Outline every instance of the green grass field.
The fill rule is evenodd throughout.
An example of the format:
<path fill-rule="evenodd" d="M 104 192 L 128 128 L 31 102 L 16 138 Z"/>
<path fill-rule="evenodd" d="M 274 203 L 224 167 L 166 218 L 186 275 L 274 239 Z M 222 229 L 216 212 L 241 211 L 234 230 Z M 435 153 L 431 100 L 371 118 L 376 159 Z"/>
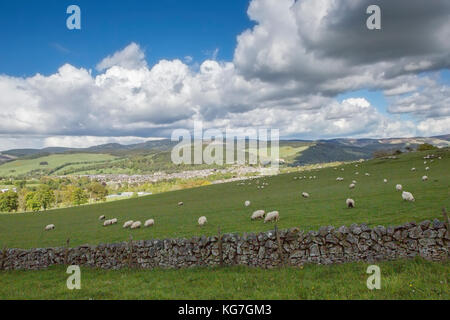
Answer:
<path fill-rule="evenodd" d="M 140 198 L 38 213 L 0 214 L 0 246 L 25 248 L 36 247 L 63 246 L 69 237 L 72 245 L 127 241 L 132 234 L 134 240 L 216 234 L 219 225 L 223 233 L 271 230 L 274 225 L 250 220 L 251 213 L 258 209 L 280 211 L 279 228 L 298 227 L 304 230 L 316 229 L 324 225 L 340 226 L 366 222 L 370 225 L 398 225 L 406 222 L 437 218 L 442 219 L 441 208 L 450 206 L 450 153 L 448 149 L 432 152 L 443 159 L 424 165 L 423 156 L 430 153 L 419 152 L 401 155 L 398 159 L 377 159 L 358 164 L 346 164 L 339 167 L 292 173 L 257 179 L 269 183 L 264 189 L 259 189 L 255 179 L 240 186 L 237 182 L 159 194 Z M 68 292 L 64 286 L 66 276 L 64 268 L 56 267 L 46 271 L 0 272 L 0 298 L 64 298 L 87 299 L 127 298 L 240 299 L 250 298 L 299 299 L 335 298 L 340 299 L 415 299 L 449 299 L 448 285 L 449 263 L 432 263 L 421 260 L 405 261 L 381 263 L 386 283 L 385 289 L 373 293 L 365 287 L 365 263 L 328 266 L 307 266 L 303 269 L 285 268 L 278 271 L 241 268 L 142 271 L 136 270 L 109 271 L 83 270 L 85 288 L 78 292 Z M 127 220 L 145 220 L 153 217 L 157 223 L 154 227 L 135 230 L 123 229 L 121 224 Z M 416 201 L 412 203 L 403 201 L 400 192 L 394 191 L 397 183 L 402 184 L 404 189 L 413 193 Z M 103 214 L 110 218 L 119 218 L 119 224 L 106 228 L 97 219 Z M 344 203 L 348 196 L 356 200 L 356 209 L 347 209 Z M 208 224 L 202 228 L 197 225 L 197 218 L 203 215 L 208 218 Z M 43 228 L 50 223 L 56 224 L 56 230 L 44 233 Z M 353 179 L 358 181 L 355 189 L 347 188 Z M 301 197 L 303 190 L 311 194 L 309 200 Z M 245 199 L 253 202 L 249 208 L 244 207 Z M 345 177 L 343 182 L 335 181 L 338 176 Z M 429 180 L 425 182 L 420 178 L 428 174 Z M 177 206 L 178 201 L 184 201 L 184 206 Z M 307 179 L 293 179 L 305 175 Z M 318 177 L 310 180 L 309 175 Z M 389 183 L 382 183 L 385 177 Z"/>
<path fill-rule="evenodd" d="M 378 263 L 381 270 L 381 289 L 372 291 L 367 288 L 366 281 L 369 276 L 366 272 L 368 263 L 352 263 L 329 266 L 307 265 L 303 268 L 284 268 L 271 270 L 255 269 L 244 267 L 234 267 L 207 269 L 200 268 L 173 270 L 131 270 L 109 271 L 81 268 L 81 290 L 68 290 L 66 286 L 67 275 L 65 267 L 60 266 L 41 271 L 26 271 L 0 272 L 0 299 L 154 299 L 187 299 L 191 300 L 212 299 L 256 299 L 260 300 L 273 299 L 398 299 L 450 299 L 448 271 L 450 267 L 450 262 L 435 263 L 417 259 L 411 260 Z"/>
<path fill-rule="evenodd" d="M 279 228 L 286 228 L 296 226 L 304 230 L 316 229 L 324 225 L 340 226 L 355 223 L 367 223 L 371 225 L 389 225 L 442 217 L 441 208 L 450 206 L 449 188 L 450 176 L 450 152 L 441 150 L 442 159 L 426 164 L 432 169 L 426 173 L 423 157 L 425 153 L 408 153 L 395 160 L 373 160 L 360 164 L 356 169 L 355 164 L 343 165 L 336 170 L 329 168 L 302 173 L 308 179 L 294 180 L 301 173 L 293 173 L 259 179 L 260 185 L 264 180 L 269 184 L 263 189 L 258 189 L 255 179 L 242 185 L 235 183 L 220 184 L 160 194 L 128 200 L 35 213 L 0 214 L 0 246 L 27 248 L 47 246 L 62 246 L 69 237 L 72 245 L 126 241 L 132 234 L 134 239 L 181 237 L 204 234 L 216 234 L 220 225 L 222 232 L 244 232 L 270 230 L 274 225 L 250 220 L 251 213 L 258 209 L 280 211 Z M 143 221 L 153 217 L 156 223 L 155 227 L 136 230 L 122 229 L 122 223 L 128 220 Z M 402 184 L 405 190 L 412 192 L 417 200 L 413 203 L 404 202 L 394 186 L 398 183 Z M 98 220 L 99 215 L 118 218 L 119 224 L 105 228 Z M 356 201 L 356 209 L 347 209 L 344 202 L 349 196 Z M 208 224 L 202 228 L 197 225 L 197 218 L 203 215 L 207 216 Z M 56 224 L 56 231 L 44 232 L 44 227 L 51 223 Z M 353 179 L 357 180 L 357 187 L 351 191 L 348 187 Z M 303 199 L 300 194 L 304 191 L 310 193 L 310 199 Z M 425 173 L 430 177 L 425 183 L 420 179 Z M 253 203 L 247 208 L 243 205 L 246 199 Z M 335 181 L 338 176 L 345 177 L 343 182 Z M 178 201 L 183 201 L 185 206 L 177 207 Z M 417 167 L 417 172 L 410 171 L 411 167 Z M 383 183 L 384 178 L 389 179 L 388 183 Z M 309 175 L 318 177 L 310 180 Z M 364 176 L 365 171 L 371 176 Z"/>
<path fill-rule="evenodd" d="M 0 165 L 0 176 L 8 177 L 10 176 L 14 177 L 26 174 L 36 170 L 53 170 L 59 167 L 67 164 L 68 165 L 74 163 L 99 163 L 111 161 L 117 158 L 117 157 L 111 155 L 103 154 L 75 153 L 77 154 L 67 154 L 53 155 L 31 159 L 22 159 L 13 161 Z M 47 162 L 49 165 L 40 165 L 41 162 Z"/>

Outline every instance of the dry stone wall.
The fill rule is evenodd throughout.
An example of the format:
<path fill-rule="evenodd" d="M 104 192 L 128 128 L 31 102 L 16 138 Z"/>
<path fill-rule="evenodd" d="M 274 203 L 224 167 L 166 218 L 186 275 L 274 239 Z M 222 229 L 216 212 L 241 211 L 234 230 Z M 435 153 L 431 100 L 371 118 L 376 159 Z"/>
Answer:
<path fill-rule="evenodd" d="M 243 265 L 264 268 L 272 268 L 282 265 L 298 266 L 309 263 L 320 264 L 342 263 L 356 261 L 366 261 L 371 262 L 419 256 L 429 260 L 440 261 L 448 259 L 450 244 L 450 236 L 446 225 L 438 220 L 387 227 L 381 226 L 370 228 L 366 224 L 337 227 L 321 227 L 318 231 L 303 232 L 296 228 L 285 230 L 263 232 L 258 234 L 251 233 L 237 234 L 225 234 L 221 236 L 205 236 L 188 239 L 143 240 L 112 244 L 84 245 L 74 248 L 8 249 L 0 251 L 0 269 L 9 270 L 26 269 L 33 270 L 46 268 L 53 265 L 76 265 L 87 267 L 110 269 L 130 268 L 177 268 L 228 265 Z"/>

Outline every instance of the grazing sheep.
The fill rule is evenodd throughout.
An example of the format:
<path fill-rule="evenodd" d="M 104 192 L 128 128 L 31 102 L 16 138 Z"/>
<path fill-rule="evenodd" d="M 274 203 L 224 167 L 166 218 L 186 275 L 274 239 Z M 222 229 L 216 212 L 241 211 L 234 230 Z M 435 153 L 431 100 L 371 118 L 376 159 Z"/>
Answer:
<path fill-rule="evenodd" d="M 261 219 L 264 218 L 265 214 L 265 211 L 263 210 L 258 210 L 254 212 L 253 213 L 251 217 L 251 220 Z"/>
<path fill-rule="evenodd" d="M 142 223 L 139 221 L 135 221 L 137 222 L 133 222 L 132 226 L 131 224 L 131 229 L 137 229 L 141 227 Z"/>
<path fill-rule="evenodd" d="M 412 169 L 411 167 L 411 171 L 416 171 L 416 168 L 413 167 Z"/>
<path fill-rule="evenodd" d="M 355 175 L 359 175 L 359 172 L 355 172 Z"/>
<path fill-rule="evenodd" d="M 345 179 L 341 177 L 337 177 L 336 180 L 337 181 L 342 181 Z"/>
<path fill-rule="evenodd" d="M 104 227 L 111 225 L 112 225 L 112 220 L 108 219 L 110 220 L 105 220 L 103 224 Z"/>
<path fill-rule="evenodd" d="M 423 176 L 422 179 L 422 181 L 427 181 L 428 180 L 428 176 Z"/>
<path fill-rule="evenodd" d="M 349 185 L 350 190 L 351 189 L 354 189 L 356 185 L 353 183 Z"/>
<path fill-rule="evenodd" d="M 384 179 L 383 182 L 386 183 L 389 181 L 386 179 Z"/>
<path fill-rule="evenodd" d="M 401 184 L 397 184 L 396 186 L 396 190 L 399 191 L 403 190 L 402 189 L 402 185 Z"/>
<path fill-rule="evenodd" d="M 207 218 L 204 216 L 203 216 L 198 219 L 198 223 L 200 226 L 204 226 L 207 222 Z"/>
<path fill-rule="evenodd" d="M 98 220 L 101 221 L 101 220 L 105 220 L 106 219 L 105 215 L 101 215 Z"/>
<path fill-rule="evenodd" d="M 55 225 L 53 224 L 49 224 L 51 225 L 47 225 L 45 228 L 45 232 L 46 231 L 54 230 L 55 229 Z"/>
<path fill-rule="evenodd" d="M 132 220 L 128 220 L 130 221 L 126 221 L 123 225 L 123 228 L 129 228 L 133 225 L 134 221 Z"/>
<path fill-rule="evenodd" d="M 365 173 L 365 176 L 370 176 L 370 174 L 369 173 Z"/>
<path fill-rule="evenodd" d="M 146 220 L 144 224 L 145 228 L 146 227 L 154 226 L 155 222 L 154 219 L 148 219 L 150 220 Z"/>
<path fill-rule="evenodd" d="M 426 167 L 425 170 L 428 171 L 431 169 L 428 167 Z"/>
<path fill-rule="evenodd" d="M 424 165 L 428 164 L 427 163 L 427 161 L 424 161 Z"/>
<path fill-rule="evenodd" d="M 271 211 L 273 212 L 269 212 L 266 216 L 264 220 L 264 223 L 271 221 L 278 221 L 279 219 L 279 212 L 277 211 Z"/>
<path fill-rule="evenodd" d="M 310 196 L 307 192 L 303 192 L 302 195 L 303 198 L 309 198 Z"/>
<path fill-rule="evenodd" d="M 354 200 L 349 198 L 349 199 L 346 200 L 346 204 L 348 208 L 354 208 L 355 206 L 355 202 Z"/>
<path fill-rule="evenodd" d="M 404 191 L 402 194 L 402 196 L 403 200 L 408 201 L 414 202 L 415 200 L 412 194 L 412 193 Z"/>
<path fill-rule="evenodd" d="M 111 219 L 111 224 L 117 224 L 118 220 L 117 218 L 113 218 L 115 219 Z"/>
<path fill-rule="evenodd" d="M 355 180 L 353 180 L 352 183 L 355 184 L 358 182 Z"/>
<path fill-rule="evenodd" d="M 185 204 L 182 202 L 178 202 L 178 206 L 183 206 Z"/>
<path fill-rule="evenodd" d="M 250 206 L 251 202 L 248 200 L 247 201 L 246 200 L 244 204 L 246 207 Z"/>

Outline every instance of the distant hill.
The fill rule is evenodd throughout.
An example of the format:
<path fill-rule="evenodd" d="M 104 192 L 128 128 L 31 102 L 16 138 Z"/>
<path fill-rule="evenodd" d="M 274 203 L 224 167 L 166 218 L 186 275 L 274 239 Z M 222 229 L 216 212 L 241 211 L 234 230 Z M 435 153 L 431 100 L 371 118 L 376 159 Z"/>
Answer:
<path fill-rule="evenodd" d="M 419 144 L 428 143 L 441 148 L 450 146 L 450 135 L 443 136 L 426 138 L 419 137 L 409 138 L 368 139 L 350 139 L 346 138 L 326 140 L 320 140 L 313 146 L 304 151 L 294 160 L 293 165 L 299 165 L 315 163 L 319 163 L 337 161 L 348 161 L 362 159 L 368 159 L 373 157 L 374 152 L 381 150 L 394 150 L 406 151 L 406 148 L 416 148 Z"/>
<path fill-rule="evenodd" d="M 450 134 L 432 137 L 396 138 L 378 139 L 361 139 L 341 138 L 313 141 L 309 140 L 280 140 L 280 157 L 289 165 L 299 165 L 339 161 L 347 161 L 372 158 L 375 151 L 383 150 L 399 150 L 404 151 L 408 148 L 414 148 L 423 143 L 428 143 L 440 147 L 450 147 Z M 167 139 L 153 140 L 135 144 L 125 145 L 114 143 L 105 144 L 86 148 L 75 148 L 53 147 L 38 149 L 17 149 L 0 152 L 0 164 L 11 161 L 22 159 L 35 159 L 57 154 L 80 154 L 85 153 L 110 155 L 124 159 L 119 163 L 115 162 L 111 164 L 115 168 L 119 167 L 126 171 L 132 167 L 139 172 L 144 172 L 156 170 L 178 169 L 170 164 L 170 152 L 177 143 Z M 92 166 L 84 165 L 83 169 L 95 170 Z M 108 169 L 110 164 L 104 162 L 102 169 Z M 145 159 L 136 160 L 137 157 L 145 157 Z M 67 172 L 74 172 L 72 166 Z M 101 167 L 97 162 L 95 168 Z"/>

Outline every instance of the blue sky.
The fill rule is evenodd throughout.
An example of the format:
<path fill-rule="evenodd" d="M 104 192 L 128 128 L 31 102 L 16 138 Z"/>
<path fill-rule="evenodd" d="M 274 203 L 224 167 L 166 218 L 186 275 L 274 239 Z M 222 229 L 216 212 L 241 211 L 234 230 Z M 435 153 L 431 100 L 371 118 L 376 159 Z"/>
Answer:
<path fill-rule="evenodd" d="M 212 56 L 215 49 L 219 49 L 218 59 L 232 60 L 237 35 L 253 25 L 246 15 L 249 0 L 234 0 L 230 1 L 210 0 L 181 1 L 173 0 L 158 1 L 154 0 L 100 1 L 75 1 L 47 0 L 33 1 L 32 0 L 0 1 L 0 37 L 2 47 L 9 49 L 0 51 L 0 73 L 16 76 L 29 76 L 36 73 L 49 74 L 54 72 L 63 64 L 68 62 L 75 66 L 95 69 L 95 65 L 106 56 L 124 47 L 133 41 L 139 44 L 146 54 L 147 61 L 151 65 L 162 59 L 173 59 L 191 56 L 197 61 L 201 61 Z M 81 8 L 82 18 L 82 30 L 67 30 L 66 25 L 66 8 L 72 4 L 76 4 Z"/>
<path fill-rule="evenodd" d="M 173 130 L 184 128 L 191 130 L 194 121 L 203 121 L 205 128 L 245 130 L 256 127 L 278 128 L 282 137 L 309 139 L 348 137 L 430 136 L 448 133 L 450 125 L 450 42 L 443 41 L 450 27 L 450 1 L 437 0 L 424 11 L 422 0 L 378 0 L 383 10 L 381 31 L 368 31 L 365 25 L 366 9 L 371 0 L 361 0 L 349 7 L 347 0 L 146 0 L 113 1 L 17 0 L 0 2 L 0 144 L 0 149 L 51 146 L 86 146 L 110 142 L 129 143 L 155 137 L 170 137 Z M 73 3 L 81 8 L 81 30 L 66 29 L 67 7 Z M 327 8 L 324 15 L 317 15 L 316 8 Z"/>

